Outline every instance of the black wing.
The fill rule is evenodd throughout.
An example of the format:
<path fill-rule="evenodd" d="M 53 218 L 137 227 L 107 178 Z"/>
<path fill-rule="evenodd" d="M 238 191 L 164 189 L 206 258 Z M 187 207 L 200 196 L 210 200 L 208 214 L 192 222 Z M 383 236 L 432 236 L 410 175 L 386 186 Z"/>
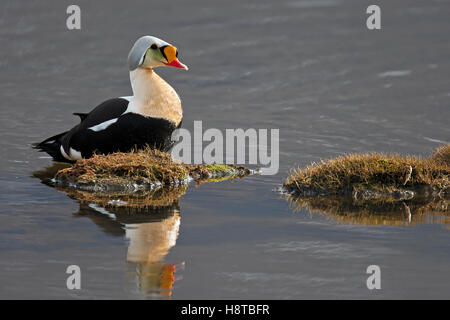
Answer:
<path fill-rule="evenodd" d="M 133 113 L 127 113 L 120 116 L 117 121 L 106 128 L 98 131 L 94 131 L 87 128 L 82 128 L 73 133 L 70 138 L 70 147 L 81 152 L 84 158 L 90 157 L 96 151 L 103 154 L 113 153 L 118 151 L 127 152 L 136 147 L 141 148 L 148 144 L 151 147 L 166 151 L 172 146 L 171 136 L 176 127 L 172 122 L 164 119 L 147 117 Z"/>
<path fill-rule="evenodd" d="M 72 128 L 62 139 L 61 143 L 65 151 L 68 155 L 71 145 L 71 141 L 74 135 L 79 132 L 87 129 L 87 128 L 95 126 L 106 121 L 114 119 L 120 117 L 126 110 L 128 106 L 128 100 L 121 98 L 113 98 L 115 99 L 110 99 L 102 103 L 87 114 L 78 114 L 82 120 L 81 123 Z M 84 143 L 91 141 L 88 140 Z"/>
<path fill-rule="evenodd" d="M 121 98 L 113 98 L 115 99 L 110 99 L 102 103 L 85 116 L 82 122 L 82 128 L 86 128 L 94 126 L 109 120 L 117 118 L 125 112 L 128 106 L 128 100 Z"/>

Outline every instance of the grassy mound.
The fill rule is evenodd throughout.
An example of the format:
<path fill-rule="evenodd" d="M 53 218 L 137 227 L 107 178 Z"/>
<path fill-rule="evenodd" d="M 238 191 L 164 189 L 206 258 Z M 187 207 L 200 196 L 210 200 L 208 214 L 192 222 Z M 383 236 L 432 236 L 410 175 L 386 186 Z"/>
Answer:
<path fill-rule="evenodd" d="M 403 156 L 392 154 L 380 154 L 376 153 L 366 154 L 351 154 L 313 164 L 303 169 L 294 170 L 284 183 L 285 190 L 292 194 L 303 196 L 349 195 L 359 199 L 379 199 L 387 196 L 402 199 L 410 199 L 417 193 L 427 194 L 446 193 L 449 185 L 450 161 L 450 144 L 438 148 L 429 158 L 424 159 L 413 156 Z"/>
<path fill-rule="evenodd" d="M 120 152 L 108 155 L 97 154 L 90 158 L 77 161 L 73 166 L 58 171 L 55 176 L 56 185 L 62 187 L 74 187 L 78 189 L 94 191 L 129 191 L 150 190 L 160 186 L 171 187 L 186 185 L 192 179 L 199 182 L 221 179 L 226 179 L 246 176 L 251 173 L 248 168 L 225 165 L 199 165 L 193 166 L 180 163 L 173 160 L 170 154 L 148 148 L 147 149 L 126 153 Z"/>

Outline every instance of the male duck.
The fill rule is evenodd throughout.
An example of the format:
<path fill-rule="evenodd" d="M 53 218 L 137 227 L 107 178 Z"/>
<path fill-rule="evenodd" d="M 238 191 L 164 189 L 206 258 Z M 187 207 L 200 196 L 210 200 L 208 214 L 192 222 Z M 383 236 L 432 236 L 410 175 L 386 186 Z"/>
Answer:
<path fill-rule="evenodd" d="M 174 89 L 170 85 L 154 72 L 153 68 L 160 66 L 169 66 L 188 70 L 188 68 L 177 59 L 178 53 L 176 48 L 167 42 L 152 36 L 143 36 L 136 41 L 128 56 L 128 63 L 133 96 L 110 99 L 102 103 L 89 113 L 73 113 L 81 118 L 81 122 L 70 130 L 56 135 L 34 145 L 35 148 L 48 153 L 56 161 L 71 162 L 84 158 L 90 158 L 95 152 L 106 154 L 119 151 L 127 152 L 135 148 L 141 148 L 147 145 L 151 147 L 166 151 L 172 146 L 171 136 L 173 131 L 181 125 L 182 119 L 182 110 L 180 98 Z"/>

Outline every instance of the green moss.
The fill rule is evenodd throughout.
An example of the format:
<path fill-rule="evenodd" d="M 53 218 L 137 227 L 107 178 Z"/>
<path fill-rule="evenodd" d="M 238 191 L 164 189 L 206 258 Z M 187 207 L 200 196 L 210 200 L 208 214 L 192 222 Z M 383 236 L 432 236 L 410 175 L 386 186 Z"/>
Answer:
<path fill-rule="evenodd" d="M 249 170 L 243 167 L 238 167 L 229 165 L 215 164 L 209 165 L 202 165 L 203 168 L 210 172 L 210 175 L 217 178 L 231 176 L 241 176 L 249 174 L 250 172 Z"/>
<path fill-rule="evenodd" d="M 202 166 L 209 171 L 219 174 L 221 173 L 225 173 L 233 171 L 233 167 L 227 165 L 217 164 L 208 164 Z"/>

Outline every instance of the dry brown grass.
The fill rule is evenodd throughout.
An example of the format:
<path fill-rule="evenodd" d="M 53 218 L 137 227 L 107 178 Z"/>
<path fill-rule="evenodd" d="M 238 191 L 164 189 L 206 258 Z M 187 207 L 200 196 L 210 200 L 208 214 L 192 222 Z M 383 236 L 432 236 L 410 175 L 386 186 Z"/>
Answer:
<path fill-rule="evenodd" d="M 177 185 L 188 177 L 188 171 L 184 166 L 174 162 L 169 154 L 148 148 L 147 149 L 128 153 L 124 153 L 120 152 L 108 155 L 97 154 L 90 158 L 77 161 L 72 167 L 60 170 L 54 178 L 58 181 L 82 185 L 99 184 L 113 188 L 125 184 L 151 185 L 156 183 L 160 183 L 166 185 Z"/>
<path fill-rule="evenodd" d="M 450 166 L 450 144 L 447 144 L 440 147 L 433 152 L 429 159 L 437 163 L 440 163 L 444 165 Z"/>
<path fill-rule="evenodd" d="M 313 164 L 303 169 L 293 170 L 284 183 L 284 187 L 291 193 L 298 194 L 313 193 L 331 195 L 351 194 L 358 190 L 370 189 L 388 192 L 397 189 L 414 189 L 426 186 L 441 191 L 447 189 L 449 184 L 450 160 L 450 144 L 438 148 L 429 158 L 424 159 L 414 156 L 403 156 L 396 154 L 381 154 L 377 153 L 363 154 L 351 154 Z M 412 171 L 409 178 L 410 167 Z"/>
<path fill-rule="evenodd" d="M 77 161 L 73 166 L 58 171 L 55 176 L 56 184 L 63 187 L 72 186 L 86 190 L 106 191 L 129 190 L 127 191 L 150 189 L 155 186 L 168 186 L 172 187 L 187 184 L 189 176 L 198 182 L 213 181 L 223 178 L 229 178 L 242 177 L 250 174 L 250 170 L 240 167 L 225 165 L 199 165 L 193 166 L 180 163 L 173 160 L 170 154 L 149 148 L 142 150 L 138 150 L 128 153 L 117 153 L 106 155 L 97 154 L 90 158 Z"/>

